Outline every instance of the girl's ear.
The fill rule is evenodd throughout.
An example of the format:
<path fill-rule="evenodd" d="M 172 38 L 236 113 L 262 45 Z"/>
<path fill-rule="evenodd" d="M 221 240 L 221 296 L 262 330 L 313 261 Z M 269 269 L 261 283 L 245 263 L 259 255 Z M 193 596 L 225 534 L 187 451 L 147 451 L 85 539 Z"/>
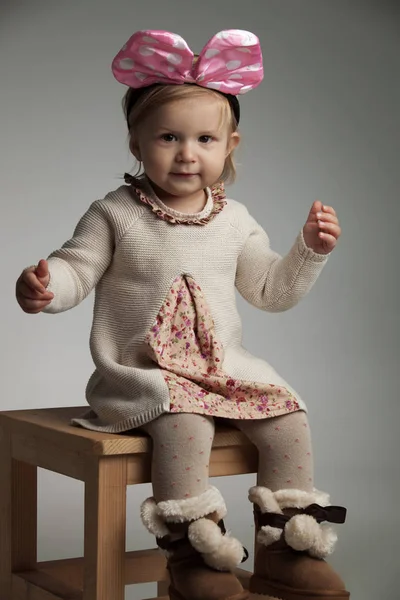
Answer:
<path fill-rule="evenodd" d="M 131 152 L 136 159 L 136 160 L 141 161 L 141 158 L 140 149 L 136 139 L 135 140 L 134 136 L 131 136 L 129 144 L 129 147 Z"/>
<path fill-rule="evenodd" d="M 237 131 L 232 133 L 228 141 L 228 144 L 226 156 L 230 156 L 229 155 L 232 151 L 236 149 L 240 142 L 240 135 Z"/>

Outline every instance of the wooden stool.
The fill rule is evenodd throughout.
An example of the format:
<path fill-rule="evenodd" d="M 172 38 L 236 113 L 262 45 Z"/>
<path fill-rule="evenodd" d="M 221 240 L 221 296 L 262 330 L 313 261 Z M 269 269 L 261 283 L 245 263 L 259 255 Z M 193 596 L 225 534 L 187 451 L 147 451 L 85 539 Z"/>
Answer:
<path fill-rule="evenodd" d="M 0 600 L 124 600 L 124 585 L 158 581 L 158 598 L 167 593 L 167 574 L 164 556 L 156 549 L 125 552 L 126 514 L 126 486 L 149 482 L 151 469 L 151 439 L 141 434 L 133 436 L 98 433 L 71 426 L 70 419 L 84 413 L 85 407 L 72 407 L 20 411 L 0 412 Z M 37 466 L 85 482 L 84 557 L 46 562 L 37 562 Z M 210 476 L 221 476 L 256 472 L 258 458 L 256 450 L 242 433 L 232 428 L 217 428 L 210 463 Z M 249 575 L 247 571 L 237 570 L 245 588 Z"/>

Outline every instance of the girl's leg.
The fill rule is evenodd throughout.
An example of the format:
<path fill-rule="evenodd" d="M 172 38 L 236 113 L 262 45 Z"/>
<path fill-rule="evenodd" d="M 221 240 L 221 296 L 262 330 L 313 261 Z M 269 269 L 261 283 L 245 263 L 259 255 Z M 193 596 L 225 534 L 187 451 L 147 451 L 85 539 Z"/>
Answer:
<path fill-rule="evenodd" d="M 232 424 L 245 433 L 258 449 L 259 453 L 259 467 L 257 479 L 257 485 L 266 487 L 274 491 L 281 489 L 297 489 L 311 492 L 313 488 L 313 460 L 310 430 L 306 413 L 299 411 L 278 417 L 259 420 L 231 420 Z"/>
<path fill-rule="evenodd" d="M 209 461 L 215 428 L 214 421 L 212 417 L 195 414 L 182 413 L 174 414 L 168 413 L 142 427 L 152 438 L 153 442 L 152 469 L 152 476 L 153 492 L 156 502 L 175 499 L 181 499 L 198 496 L 208 488 Z"/>
<path fill-rule="evenodd" d="M 208 483 L 209 461 L 214 434 L 214 422 L 211 417 L 194 414 L 180 413 L 164 415 L 142 428 L 153 438 L 152 480 L 154 497 L 146 499 L 141 506 L 142 520 L 147 529 L 156 536 L 158 545 L 167 552 L 170 579 L 169 596 L 172 600 L 245 600 L 249 597 L 237 578 L 231 571 L 239 565 L 245 553 L 239 541 L 226 534 L 221 520 L 226 516 L 225 502 L 219 491 Z"/>
<path fill-rule="evenodd" d="M 259 450 L 259 466 L 257 484 L 249 490 L 249 498 L 253 505 L 258 545 L 255 561 L 254 573 L 250 581 L 250 591 L 259 594 L 284 600 L 324 600 L 346 600 L 349 595 L 342 580 L 323 558 L 332 552 L 336 538 L 335 531 L 319 523 L 325 520 L 339 523 L 344 521 L 346 511 L 339 507 L 330 507 L 329 495 L 313 488 L 313 465 L 310 434 L 306 413 L 299 411 L 281 417 L 250 421 L 231 421 L 234 425 L 244 432 Z"/>

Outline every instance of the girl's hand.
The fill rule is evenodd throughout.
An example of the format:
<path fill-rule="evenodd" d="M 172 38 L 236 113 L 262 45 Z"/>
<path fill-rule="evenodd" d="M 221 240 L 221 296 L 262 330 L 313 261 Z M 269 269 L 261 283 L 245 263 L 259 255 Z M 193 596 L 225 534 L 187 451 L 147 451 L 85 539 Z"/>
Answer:
<path fill-rule="evenodd" d="M 41 312 L 45 306 L 49 304 L 53 298 L 54 294 L 46 290 L 50 278 L 47 261 L 42 259 L 37 266 L 30 267 L 24 270 L 18 279 L 16 285 L 16 298 L 23 311 L 27 313 L 34 314 Z"/>
<path fill-rule="evenodd" d="M 320 201 L 315 201 L 312 206 L 306 222 L 303 228 L 303 234 L 306 245 L 315 252 L 321 254 L 328 254 L 334 249 L 341 234 L 341 230 L 337 216 L 335 211 L 332 207 L 323 205 Z"/>

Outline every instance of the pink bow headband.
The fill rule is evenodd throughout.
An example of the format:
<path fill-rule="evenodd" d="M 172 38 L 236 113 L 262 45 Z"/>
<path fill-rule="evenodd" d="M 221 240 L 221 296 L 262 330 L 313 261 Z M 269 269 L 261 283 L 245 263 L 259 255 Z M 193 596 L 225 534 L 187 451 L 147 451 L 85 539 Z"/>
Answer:
<path fill-rule="evenodd" d="M 243 94 L 258 86 L 263 78 L 262 54 L 258 37 L 247 31 L 233 29 L 219 32 L 210 39 L 201 52 L 197 60 L 184 39 L 176 34 L 164 31 L 148 30 L 135 32 L 112 61 L 112 71 L 117 81 L 132 88 L 143 88 L 156 84 L 178 84 L 190 83 L 216 90 L 224 94 L 234 95 Z"/>

